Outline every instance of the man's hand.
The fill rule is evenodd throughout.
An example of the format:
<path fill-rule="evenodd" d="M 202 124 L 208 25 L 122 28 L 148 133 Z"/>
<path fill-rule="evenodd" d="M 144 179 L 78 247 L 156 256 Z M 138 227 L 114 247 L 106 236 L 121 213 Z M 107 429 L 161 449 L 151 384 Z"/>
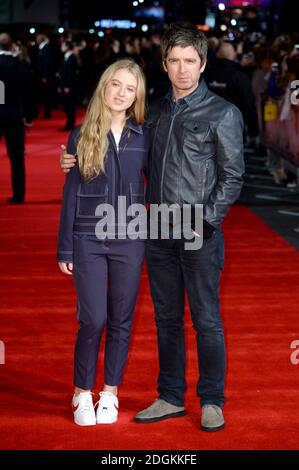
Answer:
<path fill-rule="evenodd" d="M 58 263 L 60 268 L 63 273 L 68 275 L 72 275 L 73 269 L 73 263 L 59 262 Z"/>
<path fill-rule="evenodd" d="M 74 156 L 74 155 L 66 153 L 66 147 L 63 145 L 61 145 L 60 164 L 61 167 L 65 173 L 68 173 L 72 167 L 74 167 L 76 160 Z"/>

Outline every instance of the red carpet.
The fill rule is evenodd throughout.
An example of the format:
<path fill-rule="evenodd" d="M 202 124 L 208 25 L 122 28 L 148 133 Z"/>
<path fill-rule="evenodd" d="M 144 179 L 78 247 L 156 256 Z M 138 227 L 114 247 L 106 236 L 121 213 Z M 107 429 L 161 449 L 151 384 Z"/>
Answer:
<path fill-rule="evenodd" d="M 27 138 L 27 205 L 10 207 L 5 202 L 6 197 L 11 195 L 9 163 L 1 143 L 0 176 L 0 273 L 1 279 L 0 302 L 0 340 L 5 343 L 6 363 L 0 366 L 1 396 L 0 447 L 6 449 L 297 449 L 299 442 L 298 381 L 299 367 L 290 363 L 290 343 L 299 338 L 298 306 L 299 302 L 298 277 L 299 253 L 269 228 L 248 209 L 235 205 L 225 223 L 226 247 L 226 260 L 221 296 L 228 354 L 227 403 L 225 407 L 226 429 L 216 434 L 203 432 L 198 428 L 200 412 L 195 392 L 197 366 L 194 340 L 189 311 L 186 311 L 187 324 L 188 368 L 187 417 L 144 426 L 131 421 L 135 413 L 149 404 L 156 396 L 157 359 L 155 330 L 146 274 L 144 269 L 129 360 L 123 385 L 120 390 L 120 419 L 116 425 L 81 428 L 73 424 L 71 411 L 73 346 L 76 330 L 75 295 L 71 280 L 61 274 L 55 260 L 60 195 L 64 177 L 58 166 L 59 145 L 65 143 L 66 135 L 56 132 L 63 124 L 62 116 L 53 121 L 37 121 Z M 101 355 L 96 392 L 101 388 L 103 359 Z"/>

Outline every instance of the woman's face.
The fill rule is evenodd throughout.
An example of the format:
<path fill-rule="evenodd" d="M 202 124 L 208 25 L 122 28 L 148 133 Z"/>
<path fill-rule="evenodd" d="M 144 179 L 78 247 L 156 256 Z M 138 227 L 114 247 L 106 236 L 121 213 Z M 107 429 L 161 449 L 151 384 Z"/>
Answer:
<path fill-rule="evenodd" d="M 125 69 L 121 69 L 116 72 L 112 78 L 107 84 L 105 90 L 105 100 L 106 104 L 112 112 L 117 113 L 122 113 L 126 111 L 131 107 L 134 102 L 136 98 L 137 86 L 137 80 L 132 73 Z"/>

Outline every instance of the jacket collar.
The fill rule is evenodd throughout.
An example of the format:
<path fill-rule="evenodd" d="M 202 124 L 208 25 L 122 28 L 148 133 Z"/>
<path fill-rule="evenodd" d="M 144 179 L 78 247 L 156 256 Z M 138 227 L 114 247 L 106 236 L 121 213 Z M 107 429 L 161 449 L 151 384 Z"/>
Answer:
<path fill-rule="evenodd" d="M 193 104 L 197 104 L 204 99 L 208 91 L 208 88 L 206 84 L 204 79 L 201 77 L 200 79 L 197 87 L 193 92 L 178 100 L 177 101 L 178 104 L 182 104 L 184 103 L 188 105 L 189 107 L 195 105 Z M 172 89 L 170 89 L 165 98 L 172 102 L 173 103 L 174 101 L 172 93 Z"/>
<path fill-rule="evenodd" d="M 138 125 L 134 119 L 133 118 L 129 118 L 126 123 L 126 127 L 135 132 L 139 134 L 143 134 L 143 130 L 141 125 Z"/>

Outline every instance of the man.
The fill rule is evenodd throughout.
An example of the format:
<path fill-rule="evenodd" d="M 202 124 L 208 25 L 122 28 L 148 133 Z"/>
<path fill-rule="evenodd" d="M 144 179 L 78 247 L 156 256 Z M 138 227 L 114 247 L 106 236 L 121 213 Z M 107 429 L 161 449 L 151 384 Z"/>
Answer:
<path fill-rule="evenodd" d="M 201 76 L 206 64 L 207 39 L 194 25 L 187 23 L 174 23 L 164 35 L 161 43 L 163 66 L 172 84 L 172 92 L 152 106 L 147 125 L 152 128 L 152 139 L 151 162 L 149 172 L 149 197 L 151 204 L 176 204 L 181 207 L 185 204 L 204 204 L 203 232 L 195 235 L 203 237 L 203 245 L 199 250 L 187 251 L 183 240 L 167 239 L 148 240 L 146 252 L 151 292 L 155 308 L 155 318 L 157 327 L 160 371 L 158 379 L 158 399 L 149 407 L 137 414 L 135 421 L 143 423 L 154 422 L 185 415 L 184 396 L 186 390 L 185 371 L 184 315 L 184 295 L 187 291 L 193 323 L 196 333 L 200 377 L 197 386 L 197 393 L 200 398 L 202 409 L 201 426 L 204 431 L 218 431 L 225 426 L 223 415 L 225 370 L 226 365 L 223 329 L 220 316 L 218 291 L 223 260 L 223 238 L 220 225 L 230 206 L 238 197 L 242 184 L 242 175 L 244 170 L 243 153 L 243 123 L 241 114 L 235 106 L 210 92 Z M 62 167 L 66 169 L 73 165 L 71 156 L 62 158 Z"/>
<path fill-rule="evenodd" d="M 232 44 L 224 41 L 220 45 L 217 51 L 215 62 L 204 72 L 204 77 L 210 90 L 237 106 L 241 112 L 250 138 L 255 139 L 258 135 L 258 124 L 255 100 L 250 79 L 244 72 L 238 62 L 236 62 L 237 57 L 237 53 Z"/>
<path fill-rule="evenodd" d="M 0 36 L 0 79 L 4 86 L 4 104 L 0 104 L 0 138 L 4 135 L 6 143 L 7 151 L 10 158 L 13 196 L 6 199 L 9 204 L 23 204 L 25 197 L 25 176 L 24 147 L 25 136 L 24 135 L 24 126 L 27 127 L 31 126 L 33 116 L 32 99 L 32 85 L 31 76 L 28 70 L 15 55 L 13 48 L 13 41 L 9 34 L 3 32 Z"/>
<path fill-rule="evenodd" d="M 43 106 L 44 108 L 43 113 L 44 113 L 43 117 L 46 119 L 51 119 L 52 115 L 52 109 L 53 89 L 52 91 L 54 77 L 53 74 L 53 65 L 52 56 L 49 37 L 46 34 L 40 33 L 36 37 L 36 42 L 38 46 L 37 55 L 37 62 L 38 92 L 38 105 L 37 116 L 38 118 L 39 108 Z"/>
<path fill-rule="evenodd" d="M 59 87 L 58 92 L 61 93 L 62 99 L 67 120 L 65 126 L 60 130 L 65 131 L 71 130 L 75 127 L 76 111 L 76 94 L 77 72 L 77 60 L 74 54 L 74 44 L 70 41 L 64 41 L 61 46 L 61 51 L 65 54 L 60 67 L 59 74 Z"/>

